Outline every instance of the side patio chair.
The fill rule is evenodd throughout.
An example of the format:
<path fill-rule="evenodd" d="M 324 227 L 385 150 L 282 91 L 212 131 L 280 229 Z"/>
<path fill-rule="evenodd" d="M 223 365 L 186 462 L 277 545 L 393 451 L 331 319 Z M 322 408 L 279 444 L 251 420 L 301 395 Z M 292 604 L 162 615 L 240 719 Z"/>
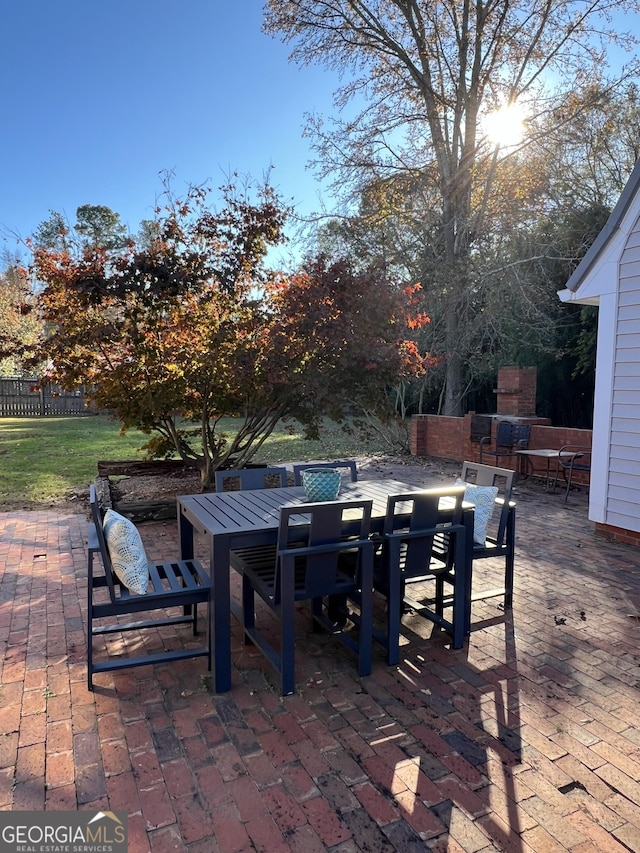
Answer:
<path fill-rule="evenodd" d="M 558 466 L 558 470 L 562 470 L 563 477 L 566 484 L 564 500 L 566 503 L 572 486 L 585 486 L 588 490 L 591 467 L 592 448 L 590 447 L 575 445 L 565 445 L 559 449 Z M 574 479 L 574 474 L 578 474 L 581 478 L 577 484 Z"/>
<path fill-rule="evenodd" d="M 93 676 L 98 673 L 153 664 L 189 659 L 204 656 L 211 671 L 212 639 L 207 626 L 205 642 L 194 643 L 187 641 L 177 648 L 128 654 L 124 651 L 115 654 L 106 642 L 106 656 L 99 661 L 94 660 L 94 638 L 129 632 L 141 632 L 140 649 L 146 648 L 145 631 L 167 625 L 190 624 L 193 636 L 197 636 L 197 604 L 210 604 L 210 578 L 197 559 L 171 560 L 158 563 L 148 561 L 136 528 L 129 520 L 114 513 L 110 520 L 118 523 L 124 535 L 121 539 L 121 548 L 115 540 L 109 545 L 110 532 L 105 533 L 105 514 L 98 500 L 95 485 L 90 486 L 91 521 L 89 527 L 87 634 L 87 681 L 89 690 L 93 690 Z M 97 554 L 103 570 L 97 572 L 94 558 Z M 131 617 L 139 615 L 145 618 L 129 621 Z M 129 647 L 134 649 L 137 644 L 130 642 Z"/>
<path fill-rule="evenodd" d="M 473 582 L 476 582 L 476 561 L 491 558 L 504 558 L 504 582 L 502 586 L 474 591 L 469 588 L 468 593 L 471 602 L 502 596 L 505 609 L 512 607 L 514 576 L 516 504 L 512 497 L 516 471 L 464 461 L 458 482 L 464 486 L 464 501 L 474 504 L 475 509 L 474 520 L 473 565 Z M 453 583 L 453 578 L 444 573 L 441 580 Z"/>
<path fill-rule="evenodd" d="M 479 448 L 479 459 L 481 464 L 485 462 L 485 457 L 493 457 L 494 464 L 498 466 L 500 459 L 513 460 L 517 450 L 527 450 L 532 427 L 528 424 L 519 424 L 507 421 L 499 421 L 496 428 L 495 446 L 491 446 L 491 436 L 487 436 L 480 439 Z"/>

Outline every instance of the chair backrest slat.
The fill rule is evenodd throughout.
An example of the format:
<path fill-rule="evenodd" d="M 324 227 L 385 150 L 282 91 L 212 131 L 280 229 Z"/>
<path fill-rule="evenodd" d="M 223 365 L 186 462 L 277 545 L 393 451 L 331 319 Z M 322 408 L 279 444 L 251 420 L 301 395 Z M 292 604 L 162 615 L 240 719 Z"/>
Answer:
<path fill-rule="evenodd" d="M 418 530 L 430 527 L 435 527 L 438 522 L 439 509 L 441 500 L 450 501 L 452 508 L 452 519 L 455 524 L 459 522 L 464 486 L 448 486 L 424 490 L 419 492 L 414 491 L 390 496 L 387 501 L 387 509 L 384 526 L 384 533 L 391 533 L 399 529 Z"/>
<path fill-rule="evenodd" d="M 527 449 L 528 443 L 530 439 L 531 426 L 528 424 L 518 424 L 506 421 L 500 421 L 497 426 L 496 437 L 496 449 L 502 448 L 513 449 Z"/>
<path fill-rule="evenodd" d="M 387 511 L 385 519 L 384 534 L 389 535 L 400 532 L 414 533 L 424 531 L 424 537 L 406 538 L 403 557 L 404 563 L 403 570 L 407 576 L 418 576 L 427 571 L 432 558 L 433 545 L 436 537 L 441 546 L 448 550 L 447 528 L 460 523 L 461 519 L 464 486 L 453 486 L 389 496 L 387 503 Z M 445 522 L 442 517 L 442 509 L 446 506 L 448 510 Z"/>
<path fill-rule="evenodd" d="M 349 541 L 369 539 L 372 507 L 372 500 L 354 500 L 350 501 L 305 504 L 281 508 L 280 514 L 277 551 L 294 553 L 302 547 L 310 549 L 342 543 L 348 548 Z M 307 553 L 304 558 L 305 565 L 303 586 L 310 598 L 328 595 L 333 591 L 341 552 L 337 549 L 330 552 Z M 280 557 L 277 555 L 276 580 L 276 600 L 279 596 L 279 574 L 281 570 Z M 345 541 L 345 531 L 348 527 L 349 539 Z"/>
<path fill-rule="evenodd" d="M 302 472 L 310 468 L 334 468 L 347 473 L 351 482 L 357 482 L 358 476 L 356 462 L 353 460 L 338 460 L 336 461 L 326 461 L 314 463 L 302 463 L 294 464 L 293 468 L 294 478 L 294 484 L 298 486 L 302 485 Z"/>
<path fill-rule="evenodd" d="M 287 483 L 287 468 L 274 466 L 272 467 L 252 468 L 229 470 L 219 470 L 215 472 L 215 481 L 216 493 L 228 490 L 238 490 L 238 484 L 240 490 L 262 489 L 273 487 L 285 487 Z"/>

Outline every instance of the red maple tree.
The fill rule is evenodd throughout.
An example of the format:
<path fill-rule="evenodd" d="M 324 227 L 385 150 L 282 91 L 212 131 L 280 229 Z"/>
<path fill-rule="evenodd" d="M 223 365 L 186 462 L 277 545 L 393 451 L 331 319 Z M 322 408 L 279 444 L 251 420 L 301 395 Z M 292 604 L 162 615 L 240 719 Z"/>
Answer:
<path fill-rule="evenodd" d="M 203 488 L 211 487 L 217 468 L 246 465 L 281 419 L 296 418 L 313 437 L 325 415 L 339 420 L 362 409 L 381 411 L 390 403 L 385 389 L 424 371 L 426 363 L 409 337 L 411 328 L 428 321 L 421 309 L 419 287 L 400 289 L 379 269 L 355 270 L 346 262 L 314 258 L 293 274 L 268 274 L 264 264 L 268 249 L 282 240 L 287 212 L 270 189 L 265 189 L 259 201 L 254 204 L 230 185 L 223 189 L 224 206 L 218 213 L 206 207 L 204 191 L 193 188 L 183 202 L 169 198 L 145 238 L 116 251 L 98 246 L 86 247 L 80 255 L 40 246 L 34 249 L 32 270 L 44 287 L 38 300 L 47 331 L 38 355 L 48 359 L 50 377 L 65 387 L 86 385 L 96 406 L 113 411 L 124 430 L 135 427 L 152 436 L 145 447 L 151 456 L 176 454 L 199 468 Z M 222 417 L 235 416 L 239 427 L 233 436 L 219 431 Z"/>

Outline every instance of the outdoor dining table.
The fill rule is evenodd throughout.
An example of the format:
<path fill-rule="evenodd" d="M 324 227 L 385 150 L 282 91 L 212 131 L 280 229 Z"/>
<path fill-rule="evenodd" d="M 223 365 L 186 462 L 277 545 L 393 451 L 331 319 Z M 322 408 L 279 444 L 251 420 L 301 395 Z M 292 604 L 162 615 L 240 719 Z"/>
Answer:
<path fill-rule="evenodd" d="M 308 503 L 302 486 L 280 488 L 195 494 L 178 497 L 179 546 L 182 560 L 194 557 L 194 533 L 207 536 L 209 541 L 211 596 L 209 616 L 214 648 L 212 667 L 213 685 L 216 694 L 231 690 L 231 620 L 232 604 L 230 586 L 230 551 L 234 548 L 276 543 L 280 509 L 285 505 Z M 389 495 L 421 491 L 418 487 L 394 480 L 380 480 L 364 480 L 353 483 L 344 483 L 341 487 L 339 498 L 345 500 L 372 499 L 371 532 L 382 532 Z M 465 625 L 470 625 L 473 519 L 473 506 L 464 504 L 463 516 L 466 532 L 465 565 L 455 569 L 465 571 Z M 443 507 L 443 521 L 446 520 L 446 507 Z"/>

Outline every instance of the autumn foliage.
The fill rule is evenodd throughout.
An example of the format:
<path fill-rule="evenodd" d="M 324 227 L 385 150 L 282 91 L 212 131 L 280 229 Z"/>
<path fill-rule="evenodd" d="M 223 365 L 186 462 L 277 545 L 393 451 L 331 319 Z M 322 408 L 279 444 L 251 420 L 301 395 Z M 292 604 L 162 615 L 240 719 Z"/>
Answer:
<path fill-rule="evenodd" d="M 36 315 L 33 310 L 34 302 L 30 293 L 26 273 L 17 263 L 10 264 L 0 276 L 0 376 L 9 376 L 24 375 L 23 364 L 32 353 L 32 349 L 38 338 L 38 323 Z"/>
<path fill-rule="evenodd" d="M 133 241 L 117 252 L 93 245 L 76 256 L 68 250 L 35 247 L 32 272 L 44 285 L 39 302 L 48 333 L 39 354 L 47 357 L 51 376 L 67 388 L 82 383 L 92 388 L 91 397 L 100 408 L 112 410 L 124 429 L 136 427 L 151 435 L 147 448 L 152 455 L 177 454 L 200 468 L 203 488 L 210 487 L 216 468 L 248 463 L 281 418 L 296 418 L 314 435 L 324 414 L 339 420 L 361 407 L 382 409 L 387 400 L 385 389 L 424 370 L 424 361 L 409 338 L 409 328 L 425 323 L 419 288 L 398 289 L 380 269 L 355 270 L 345 261 L 331 263 L 318 257 L 291 275 L 266 273 L 264 262 L 268 248 L 281 241 L 286 212 L 268 188 L 255 204 L 229 186 L 223 191 L 224 207 L 218 214 L 207 208 L 202 190 L 192 190 L 184 203 L 169 199 L 143 242 Z M 221 417 L 238 416 L 238 434 L 229 437 L 218 431 Z"/>

